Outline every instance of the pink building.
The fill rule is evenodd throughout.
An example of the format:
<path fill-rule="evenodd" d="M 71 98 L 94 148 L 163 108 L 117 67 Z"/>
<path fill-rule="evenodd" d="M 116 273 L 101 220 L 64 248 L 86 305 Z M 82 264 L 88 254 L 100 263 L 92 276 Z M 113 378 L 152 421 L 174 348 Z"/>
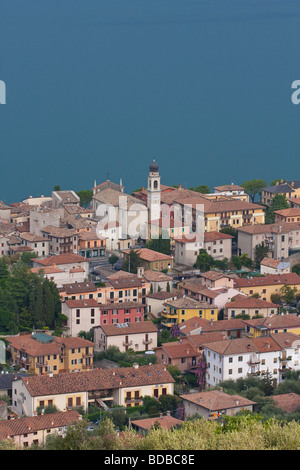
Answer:
<path fill-rule="evenodd" d="M 144 316 L 146 305 L 141 303 L 135 302 L 122 302 L 118 303 L 111 303 L 103 304 L 99 305 L 100 309 L 100 325 L 106 325 L 140 322 L 144 320 Z"/>

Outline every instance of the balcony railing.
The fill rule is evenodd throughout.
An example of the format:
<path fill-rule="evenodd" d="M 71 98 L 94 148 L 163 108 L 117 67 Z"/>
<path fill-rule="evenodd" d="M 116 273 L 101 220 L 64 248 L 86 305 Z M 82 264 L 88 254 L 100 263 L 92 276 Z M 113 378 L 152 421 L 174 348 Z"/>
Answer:
<path fill-rule="evenodd" d="M 125 341 L 127 340 L 123 341 L 123 346 L 130 346 L 134 343 L 133 342 L 132 340 Z"/>
<path fill-rule="evenodd" d="M 145 344 L 151 344 L 153 342 L 153 338 L 148 338 L 150 339 L 145 339 L 143 340 L 143 344 L 147 345 Z"/>

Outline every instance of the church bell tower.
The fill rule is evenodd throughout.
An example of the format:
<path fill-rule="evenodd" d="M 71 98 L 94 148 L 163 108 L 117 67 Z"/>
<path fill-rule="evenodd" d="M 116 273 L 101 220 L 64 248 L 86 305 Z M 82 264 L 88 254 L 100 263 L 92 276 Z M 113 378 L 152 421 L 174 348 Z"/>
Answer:
<path fill-rule="evenodd" d="M 147 205 L 149 212 L 149 222 L 160 219 L 161 192 L 160 183 L 159 167 L 154 159 L 149 168 L 148 180 L 147 195 Z"/>

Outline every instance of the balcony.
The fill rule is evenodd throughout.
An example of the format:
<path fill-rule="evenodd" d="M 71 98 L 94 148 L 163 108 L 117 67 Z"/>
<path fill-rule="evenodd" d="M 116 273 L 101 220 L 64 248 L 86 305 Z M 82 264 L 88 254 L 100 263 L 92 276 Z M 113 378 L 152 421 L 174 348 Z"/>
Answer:
<path fill-rule="evenodd" d="M 143 342 L 142 340 L 143 344 L 148 345 L 146 344 L 151 344 L 153 341 L 153 339 L 151 338 L 147 339 L 144 339 Z"/>
<path fill-rule="evenodd" d="M 132 345 L 133 343 L 133 341 L 131 340 L 124 340 L 123 342 L 123 346 L 128 347 Z"/>
<path fill-rule="evenodd" d="M 40 367 L 47 366 L 48 364 L 48 362 L 46 361 L 39 361 L 39 359 L 36 363 L 36 367 Z"/>

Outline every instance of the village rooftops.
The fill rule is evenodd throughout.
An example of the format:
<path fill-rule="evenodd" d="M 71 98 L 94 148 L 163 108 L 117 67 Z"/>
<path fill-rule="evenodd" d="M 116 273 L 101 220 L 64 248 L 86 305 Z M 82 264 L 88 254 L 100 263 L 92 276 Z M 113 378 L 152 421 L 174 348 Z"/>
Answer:
<path fill-rule="evenodd" d="M 182 297 L 177 299 L 168 301 L 165 302 L 165 305 L 175 308 L 182 309 L 196 309 L 207 308 L 214 309 L 217 307 L 216 306 L 202 302 L 200 302 L 196 300 L 189 297 Z"/>
<path fill-rule="evenodd" d="M 238 278 L 234 279 L 234 283 L 236 288 L 254 287 L 272 285 L 300 285 L 300 276 L 295 273 L 286 273 L 284 274 L 268 274 L 264 276 L 259 276 L 248 279 L 246 278 Z"/>
<path fill-rule="evenodd" d="M 300 408 L 300 395 L 296 393 L 290 392 L 292 393 L 288 393 L 279 395 L 274 395 L 270 397 L 276 407 L 281 409 L 286 413 L 292 413 L 296 411 L 296 410 Z"/>
<path fill-rule="evenodd" d="M 115 276 L 109 276 L 108 279 L 109 283 L 114 289 L 135 288 L 141 287 L 145 284 L 142 280 L 137 277 L 137 275 L 128 273 L 130 275 L 122 275 L 114 277 Z"/>
<path fill-rule="evenodd" d="M 101 328 L 106 336 L 115 336 L 135 334 L 152 333 L 157 333 L 158 329 L 157 328 L 152 321 L 143 321 L 141 322 L 136 322 L 117 324 L 106 325 L 102 325 L 95 328 Z"/>
<path fill-rule="evenodd" d="M 150 262 L 154 261 L 167 260 L 172 260 L 172 256 L 162 253 L 146 248 L 141 248 L 139 249 L 135 249 L 134 251 L 139 255 L 140 259 Z M 130 254 L 131 250 L 124 250 L 123 253 L 128 254 Z"/>
<path fill-rule="evenodd" d="M 227 308 L 241 308 L 256 309 L 267 308 L 278 309 L 279 305 L 257 298 L 250 297 L 244 296 L 237 296 L 236 300 L 234 297 L 233 301 L 229 302 L 224 306 Z"/>
<path fill-rule="evenodd" d="M 48 266 L 59 265 L 70 264 L 86 262 L 88 260 L 87 259 L 79 255 L 72 253 L 65 253 L 67 254 L 55 255 L 44 258 L 34 258 L 31 260 L 43 266 Z"/>
<path fill-rule="evenodd" d="M 153 418 L 149 418 L 136 420 L 131 421 L 131 424 L 135 427 L 139 428 L 141 430 L 145 431 L 150 429 L 158 423 L 159 427 L 165 429 L 170 430 L 175 427 L 181 426 L 182 425 L 184 421 L 180 420 L 168 415 L 165 416 L 162 416 Z"/>
<path fill-rule="evenodd" d="M 17 436 L 21 436 L 25 434 L 30 434 L 42 430 L 50 429 L 67 426 L 83 418 L 76 410 L 69 410 L 71 411 L 53 413 L 30 417 L 24 417 L 21 419 L 13 419 L 0 421 L 0 439 L 3 440 Z"/>
<path fill-rule="evenodd" d="M 275 209 L 274 214 L 280 215 L 284 217 L 300 217 L 300 209 L 296 208 L 289 208 L 287 209 L 276 210 Z M 300 222 L 300 219 L 298 219 L 299 220 Z"/>
<path fill-rule="evenodd" d="M 43 242 L 47 241 L 44 237 L 28 232 L 26 232 L 19 235 L 21 239 L 22 239 L 29 242 Z"/>
<path fill-rule="evenodd" d="M 300 328 L 300 317 L 289 314 L 285 314 L 283 315 L 275 315 L 267 317 L 245 320 L 243 320 L 244 324 L 254 328 L 269 330 L 284 328 L 284 329 L 295 328 Z"/>
<path fill-rule="evenodd" d="M 25 377 L 21 379 L 32 397 L 80 392 L 88 392 L 105 390 L 120 389 L 126 387 L 131 387 L 142 386 L 171 383 L 175 382 L 172 376 L 164 365 L 156 364 L 142 366 L 124 367 L 113 369 L 101 370 L 95 369 L 88 371 L 81 371 L 77 373 L 68 373 L 54 374 L 53 376 L 45 375 Z"/>
<path fill-rule="evenodd" d="M 180 396 L 182 399 L 198 405 L 210 411 L 221 411 L 225 409 L 237 408 L 251 405 L 255 405 L 256 403 L 241 396 L 237 395 L 229 395 L 220 390 L 213 390 L 211 391 L 192 393 Z"/>
<path fill-rule="evenodd" d="M 103 304 L 99 304 L 100 310 L 116 310 L 114 309 L 120 310 L 133 308 L 135 309 L 139 308 L 142 309 L 146 308 L 146 305 L 142 303 L 139 303 L 135 301 L 125 301 L 123 302 L 109 303 Z"/>
<path fill-rule="evenodd" d="M 8 339 L 10 346 L 27 354 L 31 356 L 37 357 L 42 356 L 48 354 L 60 354 L 63 346 L 70 349 L 77 348 L 91 347 L 94 346 L 94 343 L 79 337 L 74 337 L 66 338 L 56 337 L 49 335 L 45 333 L 37 333 L 33 335 L 27 334 L 13 337 Z"/>
<path fill-rule="evenodd" d="M 44 232 L 53 237 L 57 238 L 61 238 L 70 237 L 74 235 L 75 235 L 75 230 L 73 229 L 59 227 L 51 226 L 50 225 L 43 228 L 41 228 L 41 232 Z"/>
<path fill-rule="evenodd" d="M 59 288 L 60 293 L 61 292 L 65 292 L 67 294 L 83 293 L 90 292 L 96 292 L 98 289 L 93 282 L 74 282 L 76 283 L 63 284 L 61 288 Z"/>
<path fill-rule="evenodd" d="M 65 299 L 65 304 L 70 308 L 96 308 L 100 306 L 96 300 L 94 299 L 85 299 L 71 300 L 67 299 L 66 301 Z"/>
<path fill-rule="evenodd" d="M 242 319 L 236 319 L 212 321 L 195 316 L 181 323 L 179 326 L 181 333 L 187 336 L 191 334 L 196 331 L 200 330 L 204 333 L 213 332 L 223 332 L 237 330 L 245 330 L 245 325 Z"/>
<path fill-rule="evenodd" d="M 247 338 L 247 337 L 231 339 L 207 344 L 206 347 L 211 350 L 221 355 L 233 355 L 245 353 L 264 353 L 268 352 L 281 351 L 289 345 L 290 347 L 294 343 L 300 344 L 299 336 L 291 333 L 275 333 L 267 336 L 263 336 L 255 338 Z"/>
<path fill-rule="evenodd" d="M 143 275 L 146 280 L 150 282 L 162 282 L 167 281 L 171 282 L 172 281 L 172 277 L 162 272 L 147 270 L 145 270 Z"/>
<path fill-rule="evenodd" d="M 163 300 L 177 298 L 182 296 L 182 293 L 181 293 L 177 291 L 165 292 L 167 291 L 160 291 L 158 292 L 149 294 L 145 297 L 152 299 Z"/>
<path fill-rule="evenodd" d="M 265 234 L 272 233 L 276 234 L 283 233 L 288 233 L 295 230 L 300 230 L 300 223 L 291 223 L 281 222 L 283 223 L 264 224 L 266 225 L 260 224 L 248 225 L 241 227 L 237 228 L 238 232 L 246 233 L 255 235 L 260 234 Z"/>
<path fill-rule="evenodd" d="M 232 184 L 223 185 L 214 187 L 213 189 L 219 192 L 237 191 L 239 191 L 244 192 L 245 190 L 246 189 L 238 185 L 236 185 L 232 183 Z"/>

